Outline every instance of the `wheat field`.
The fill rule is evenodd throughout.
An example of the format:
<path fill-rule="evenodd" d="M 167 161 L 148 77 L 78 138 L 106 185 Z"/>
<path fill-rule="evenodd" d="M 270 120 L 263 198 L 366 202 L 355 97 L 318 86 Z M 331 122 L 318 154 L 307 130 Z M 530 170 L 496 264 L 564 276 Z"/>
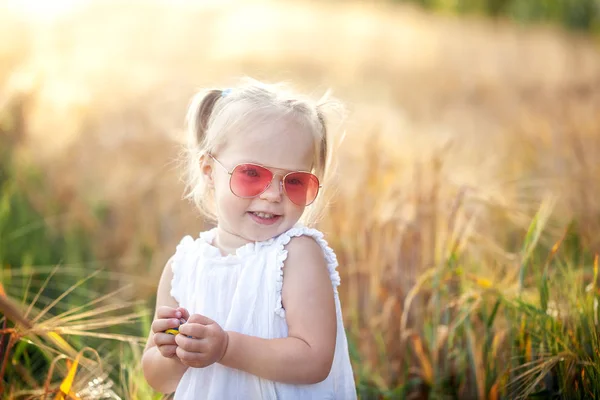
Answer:
<path fill-rule="evenodd" d="M 55 230 L 77 222 L 90 236 L 94 257 L 114 274 L 113 288 L 132 282 L 126 296 L 137 301 L 152 298 L 163 266 L 184 234 L 195 234 L 207 227 L 190 204 L 182 200 L 183 187 L 177 162 L 186 106 L 194 91 L 204 86 L 226 87 L 243 75 L 270 81 L 286 80 L 316 96 L 329 89 L 347 105 L 347 118 L 331 120 L 337 145 L 335 181 L 325 191 L 331 205 L 319 224 L 340 259 L 341 293 L 347 327 L 355 347 L 354 365 L 363 398 L 379 397 L 444 398 L 442 387 L 454 388 L 457 398 L 506 398 L 540 390 L 557 356 L 571 347 L 555 351 L 539 336 L 533 339 L 523 333 L 526 325 L 540 323 L 521 306 L 524 302 L 543 311 L 584 303 L 591 308 L 596 298 L 586 298 L 596 276 L 590 257 L 576 264 L 558 260 L 567 230 L 578 239 L 578 252 L 592 255 L 600 251 L 600 162 L 600 46 L 593 38 L 568 34 L 553 26 L 520 27 L 506 21 L 428 14 L 416 8 L 384 2 L 311 2 L 235 1 L 198 3 L 154 1 L 87 1 L 56 14 L 26 14 L 9 2 L 0 2 L 0 108 L 17 114 L 20 126 L 11 140 L 18 173 L 28 165 L 37 168 L 46 184 L 44 192 L 28 186 L 27 196 Z M 577 387 L 600 391 L 592 375 L 577 374 Z M 553 375 L 556 382 L 573 383 L 571 371 Z M 551 288 L 570 277 L 559 296 Z M 62 206 L 59 214 L 48 206 L 49 197 Z M 556 318 L 572 321 L 574 314 L 560 312 Z M 592 371 L 600 370 L 597 358 L 592 353 Z M 531 374 L 517 372 L 520 365 L 529 365 Z M 552 328 L 563 333 L 564 321 Z M 588 341 L 596 340 L 590 327 Z"/>

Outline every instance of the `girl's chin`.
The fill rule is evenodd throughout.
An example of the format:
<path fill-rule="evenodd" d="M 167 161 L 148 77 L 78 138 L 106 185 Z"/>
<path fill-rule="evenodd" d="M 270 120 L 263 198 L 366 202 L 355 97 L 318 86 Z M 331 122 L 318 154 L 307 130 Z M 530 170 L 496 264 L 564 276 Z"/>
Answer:
<path fill-rule="evenodd" d="M 292 226 L 287 227 L 281 224 L 265 225 L 259 225 L 252 223 L 249 233 L 246 237 L 250 238 L 254 241 L 258 242 L 265 241 L 277 236 L 291 228 Z"/>

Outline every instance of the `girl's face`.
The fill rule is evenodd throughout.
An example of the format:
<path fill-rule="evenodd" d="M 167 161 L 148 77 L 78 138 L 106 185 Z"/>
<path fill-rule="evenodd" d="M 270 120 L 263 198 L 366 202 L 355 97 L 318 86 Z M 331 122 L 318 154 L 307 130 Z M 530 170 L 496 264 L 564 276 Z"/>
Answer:
<path fill-rule="evenodd" d="M 313 163 L 314 141 L 312 134 L 289 117 L 285 117 L 254 125 L 249 130 L 238 133 L 220 150 L 214 156 L 225 168 L 218 165 L 215 161 L 208 159 L 204 162 L 203 171 L 213 186 L 218 220 L 216 245 L 226 252 L 232 252 L 237 248 L 249 242 L 264 241 L 280 234 L 291 228 L 301 217 L 305 207 L 294 204 L 283 191 L 281 182 L 285 174 L 292 171 L 310 171 Z M 243 163 L 252 163 L 267 166 L 274 176 L 270 186 L 261 194 L 253 198 L 239 198 L 230 191 L 230 176 L 227 171 L 232 171 L 235 166 Z"/>

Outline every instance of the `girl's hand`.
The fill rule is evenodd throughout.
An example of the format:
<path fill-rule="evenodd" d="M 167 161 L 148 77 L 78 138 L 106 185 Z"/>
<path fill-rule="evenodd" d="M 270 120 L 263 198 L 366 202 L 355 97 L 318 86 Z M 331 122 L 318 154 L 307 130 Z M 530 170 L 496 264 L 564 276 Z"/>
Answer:
<path fill-rule="evenodd" d="M 226 353 L 228 342 L 228 334 L 217 323 L 202 315 L 194 314 L 189 317 L 186 323 L 180 326 L 179 331 L 181 333 L 174 338 L 177 345 L 176 354 L 184 365 L 197 368 L 203 368 L 221 360 Z"/>
<path fill-rule="evenodd" d="M 162 306 L 157 309 L 157 317 L 153 322 L 151 327 L 153 334 L 153 339 L 160 353 L 167 358 L 171 358 L 175 356 L 177 346 L 174 335 L 165 333 L 166 329 L 177 328 L 190 317 L 187 310 L 181 307 L 177 308 Z"/>

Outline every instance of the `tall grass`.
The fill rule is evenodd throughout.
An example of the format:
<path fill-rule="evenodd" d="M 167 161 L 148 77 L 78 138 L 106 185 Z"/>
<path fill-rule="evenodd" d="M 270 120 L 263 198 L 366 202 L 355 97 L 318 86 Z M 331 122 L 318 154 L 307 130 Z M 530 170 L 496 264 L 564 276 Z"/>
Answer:
<path fill-rule="evenodd" d="M 148 387 L 140 384 L 143 380 L 139 366 L 142 337 L 149 325 L 146 304 L 130 300 L 116 284 L 111 274 L 101 270 L 101 265 L 94 259 L 86 230 L 76 224 L 56 224 L 57 218 L 45 216 L 31 204 L 28 190 L 48 191 L 39 175 L 22 174 L 35 170 L 34 166 L 23 166 L 13 159 L 15 149 L 21 137 L 18 106 L 0 110 L 0 115 L 5 122 L 0 129 L 0 253 L 0 391 L 5 399 L 44 398 L 50 395 L 60 398 L 140 398 L 151 398 Z M 45 211 L 54 210 L 58 213 L 69 213 L 47 197 Z M 116 346 L 109 341 L 122 342 L 125 346 Z"/>
<path fill-rule="evenodd" d="M 321 224 L 338 253 L 345 289 L 343 293 L 350 327 L 349 334 L 355 348 L 358 389 L 364 398 L 431 398 L 484 399 L 544 397 L 559 398 L 595 398 L 599 389 L 596 378 L 599 365 L 595 351 L 598 323 L 597 259 L 572 241 L 572 227 L 566 226 L 553 244 L 545 245 L 556 201 L 551 197 L 543 201 L 527 227 L 515 227 L 513 234 L 520 234 L 522 244 L 511 253 L 498 258 L 496 244 L 480 242 L 481 218 L 488 205 L 477 190 L 451 186 L 446 175 L 446 148 L 413 170 L 418 176 L 411 185 L 397 187 L 390 176 L 399 173 L 398 160 L 385 159 L 383 147 L 369 152 L 361 172 L 354 171 L 352 182 L 344 180 L 342 192 L 332 206 L 330 217 Z"/>

